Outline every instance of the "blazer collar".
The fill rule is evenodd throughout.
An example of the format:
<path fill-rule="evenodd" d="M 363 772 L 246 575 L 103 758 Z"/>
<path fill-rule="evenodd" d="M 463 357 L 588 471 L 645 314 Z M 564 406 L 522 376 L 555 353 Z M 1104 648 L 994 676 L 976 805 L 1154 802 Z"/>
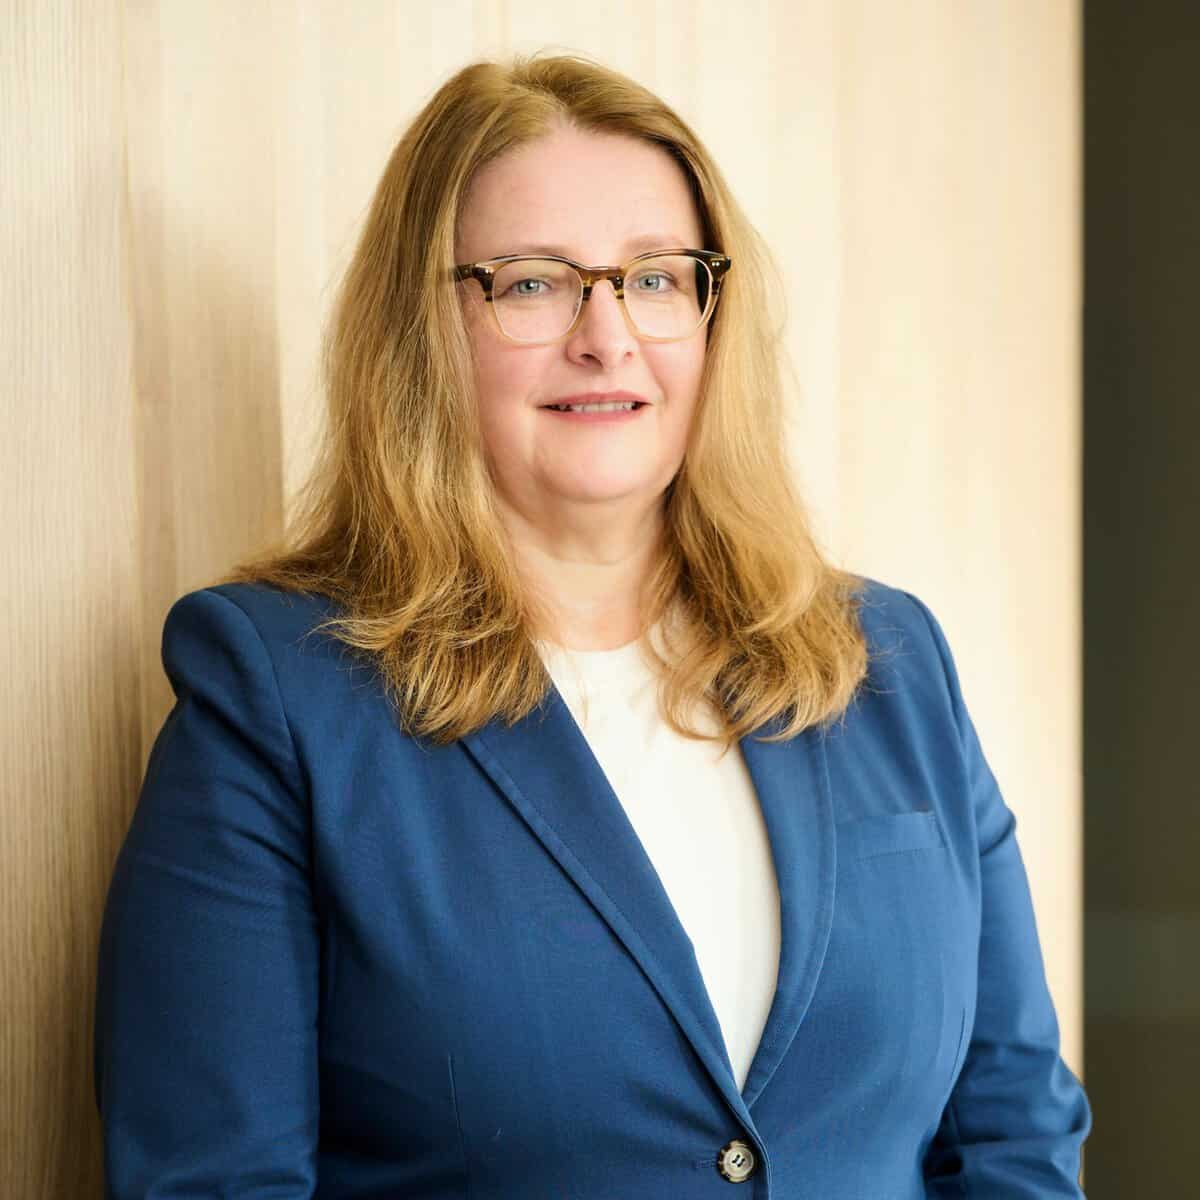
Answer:
<path fill-rule="evenodd" d="M 832 801 L 823 734 L 811 729 L 783 742 L 763 743 L 754 739 L 776 732 L 780 726 L 771 721 L 739 740 L 765 818 L 779 887 L 781 908 L 781 952 L 776 993 L 742 1092 L 737 1088 L 721 1031 L 698 965 L 694 949 L 628 817 L 554 683 L 539 708 L 510 727 L 497 718 L 461 740 L 469 752 L 626 947 L 670 1011 L 736 1116 L 753 1131 L 750 1107 L 765 1088 L 791 1044 L 812 998 L 828 942 L 832 918 L 836 867 Z"/>

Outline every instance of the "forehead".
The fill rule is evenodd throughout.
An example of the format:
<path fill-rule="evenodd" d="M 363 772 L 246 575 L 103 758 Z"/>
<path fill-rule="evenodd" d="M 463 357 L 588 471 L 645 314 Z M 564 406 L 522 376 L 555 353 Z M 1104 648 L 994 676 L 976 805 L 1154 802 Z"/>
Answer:
<path fill-rule="evenodd" d="M 458 262 L 513 253 L 555 253 L 593 263 L 616 261 L 644 250 L 670 246 L 700 246 L 701 221 L 683 169 L 665 150 L 634 137 L 559 130 L 494 160 L 478 173 L 466 198 L 459 229 Z"/>

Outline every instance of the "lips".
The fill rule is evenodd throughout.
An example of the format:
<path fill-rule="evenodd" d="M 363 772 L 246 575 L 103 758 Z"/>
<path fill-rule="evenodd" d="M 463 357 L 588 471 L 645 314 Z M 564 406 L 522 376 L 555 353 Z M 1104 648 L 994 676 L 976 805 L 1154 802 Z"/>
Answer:
<path fill-rule="evenodd" d="M 620 390 L 608 392 L 592 392 L 561 397 L 540 407 L 545 408 L 559 408 L 589 404 L 633 403 L 636 409 L 650 404 L 642 395 L 628 391 Z"/>
<path fill-rule="evenodd" d="M 570 404 L 541 406 L 546 410 L 561 412 L 579 412 L 636 411 L 648 405 L 644 402 L 615 401 L 611 402 L 592 402 L 574 402 Z M 579 408 L 575 407 L 575 403 L 586 405 L 601 404 L 627 404 L 632 403 L 632 409 L 625 410 L 619 409 L 605 409 Z"/>

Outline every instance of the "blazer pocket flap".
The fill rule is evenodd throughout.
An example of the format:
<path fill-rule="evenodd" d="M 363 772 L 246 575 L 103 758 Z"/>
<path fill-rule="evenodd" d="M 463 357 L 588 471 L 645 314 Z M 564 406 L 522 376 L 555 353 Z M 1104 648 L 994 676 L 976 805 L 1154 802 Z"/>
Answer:
<path fill-rule="evenodd" d="M 877 815 L 837 825 L 837 840 L 838 856 L 841 861 L 860 860 L 895 853 L 941 848 L 946 845 L 936 813 L 930 809 L 898 813 Z"/>

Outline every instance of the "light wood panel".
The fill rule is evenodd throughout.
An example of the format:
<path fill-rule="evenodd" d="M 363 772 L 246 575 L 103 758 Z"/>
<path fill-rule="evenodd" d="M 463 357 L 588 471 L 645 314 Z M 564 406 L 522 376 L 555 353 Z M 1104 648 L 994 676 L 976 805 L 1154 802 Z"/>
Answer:
<path fill-rule="evenodd" d="M 704 137 L 792 283 L 788 297 L 794 461 L 827 547 L 846 565 L 919 592 L 943 618 L 988 755 L 1018 818 L 1068 1061 L 1080 1071 L 1079 469 L 1078 12 L 1068 0 L 918 0 L 900 7 L 871 0 L 665 0 L 602 5 L 525 0 L 411 2 L 90 0 L 12 0 L 0 8 L 0 354 L 7 436 L 0 445 L 0 492 L 10 576 L 0 697 L 5 813 L 0 852 L 5 1021 L 0 1030 L 0 1193 L 17 1198 L 100 1195 L 99 1134 L 91 1092 L 91 996 L 100 906 L 151 742 L 171 702 L 157 654 L 167 607 L 276 529 L 310 456 L 319 402 L 316 373 L 320 326 L 379 173 L 401 128 L 442 80 L 474 56 L 548 46 L 594 54 L 657 89 Z"/>
<path fill-rule="evenodd" d="M 100 1195 L 100 1158 L 91 1088 L 91 993 L 100 913 L 114 846 L 123 833 L 140 776 L 138 711 L 141 671 L 139 516 L 135 457 L 120 78 L 120 15 L 115 1 L 0 6 L 0 369 L 4 423 L 0 452 L 0 495 L 6 572 L 0 700 L 3 815 L 0 821 L 0 956 L 3 973 L 0 1033 L 0 1194 L 18 1200 Z"/>

